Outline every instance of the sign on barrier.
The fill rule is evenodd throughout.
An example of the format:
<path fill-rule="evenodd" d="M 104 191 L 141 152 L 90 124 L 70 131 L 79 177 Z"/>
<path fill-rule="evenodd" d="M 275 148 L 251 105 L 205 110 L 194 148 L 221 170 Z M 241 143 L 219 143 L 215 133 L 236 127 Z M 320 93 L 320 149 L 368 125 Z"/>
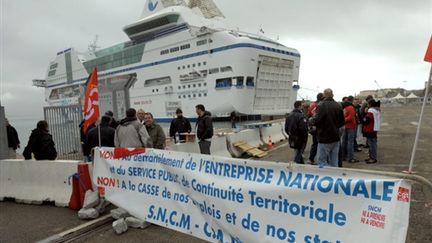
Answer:
<path fill-rule="evenodd" d="M 99 189 L 110 202 L 125 209 L 131 214 L 143 220 L 214 242 L 328 242 L 405 242 L 408 224 L 411 184 L 406 180 L 357 172 L 348 172 L 330 168 L 322 168 L 261 161 L 249 161 L 170 151 L 148 149 L 145 153 L 114 160 L 114 149 L 104 148 L 96 152 L 93 174 L 93 178 Z"/>

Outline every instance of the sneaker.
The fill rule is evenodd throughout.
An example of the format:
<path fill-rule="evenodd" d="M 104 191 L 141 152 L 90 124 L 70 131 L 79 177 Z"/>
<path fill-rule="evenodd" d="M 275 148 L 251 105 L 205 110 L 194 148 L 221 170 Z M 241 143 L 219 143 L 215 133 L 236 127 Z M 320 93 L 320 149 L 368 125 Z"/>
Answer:
<path fill-rule="evenodd" d="M 352 163 L 356 163 L 360 162 L 360 161 L 356 159 L 352 159 L 347 162 Z"/>
<path fill-rule="evenodd" d="M 353 150 L 356 152 L 361 152 L 363 150 L 359 148 L 357 148 Z"/>
<path fill-rule="evenodd" d="M 366 162 L 368 164 L 372 164 L 377 163 L 377 160 L 369 159 L 367 159 Z"/>

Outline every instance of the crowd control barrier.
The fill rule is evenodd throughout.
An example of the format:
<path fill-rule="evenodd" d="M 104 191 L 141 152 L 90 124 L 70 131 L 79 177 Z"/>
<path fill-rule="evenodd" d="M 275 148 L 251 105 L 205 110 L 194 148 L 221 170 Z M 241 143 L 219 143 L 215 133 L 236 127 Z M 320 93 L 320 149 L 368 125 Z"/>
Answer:
<path fill-rule="evenodd" d="M 7 198 L 11 198 L 18 202 L 33 204 L 40 204 L 47 201 L 54 202 L 56 206 L 63 207 L 67 207 L 68 205 L 72 190 L 72 186 L 69 180 L 71 176 L 77 172 L 77 166 L 80 161 L 64 161 L 60 160 L 52 161 L 11 160 L 0 160 L 0 200 Z"/>

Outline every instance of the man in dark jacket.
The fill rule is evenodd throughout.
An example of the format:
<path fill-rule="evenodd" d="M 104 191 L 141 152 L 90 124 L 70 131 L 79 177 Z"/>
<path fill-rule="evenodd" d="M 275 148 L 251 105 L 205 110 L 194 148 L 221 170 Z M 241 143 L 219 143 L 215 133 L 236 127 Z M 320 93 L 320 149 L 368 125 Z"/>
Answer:
<path fill-rule="evenodd" d="M 161 126 L 160 125 L 155 123 L 154 120 L 153 115 L 150 113 L 145 113 L 144 118 L 145 126 L 150 137 L 153 142 L 153 148 L 158 149 L 164 150 L 166 146 L 166 136 Z"/>
<path fill-rule="evenodd" d="M 324 100 L 320 102 L 317 108 L 316 115 L 312 119 L 312 124 L 317 127 L 317 132 L 319 156 L 319 162 L 320 168 L 330 163 L 330 166 L 337 167 L 338 165 L 338 157 L 340 142 L 340 129 L 345 125 L 345 120 L 343 111 L 342 106 L 338 103 L 334 101 L 333 96 L 333 91 L 330 89 L 326 89 L 324 92 Z"/>
<path fill-rule="evenodd" d="M 178 108 L 176 111 L 177 118 L 173 119 L 170 126 L 169 133 L 170 137 L 174 138 L 175 140 L 176 136 L 176 133 L 190 133 L 191 131 L 191 125 L 188 119 L 183 116 L 183 114 L 182 110 Z M 184 135 L 180 135 L 179 138 L 182 141 L 185 140 L 186 136 Z M 175 141 L 175 143 L 179 143 L 180 141 Z"/>
<path fill-rule="evenodd" d="M 119 124 L 114 117 L 114 113 L 110 110 L 106 112 L 105 111 L 105 116 L 107 116 L 111 118 L 110 125 L 109 123 L 110 127 L 111 127 L 115 129 L 117 128 Z"/>
<path fill-rule="evenodd" d="M 100 146 L 103 147 L 115 147 L 114 142 L 115 133 L 115 129 L 111 127 L 110 128 L 111 117 L 107 116 L 102 116 L 100 126 L 101 142 Z M 99 126 L 97 126 L 89 130 L 89 131 L 87 135 L 87 145 L 89 146 L 88 150 L 91 151 L 94 147 L 98 147 L 99 145 Z"/>
<path fill-rule="evenodd" d="M 57 152 L 56 151 L 54 142 L 50 133 L 49 135 L 48 124 L 46 121 L 39 121 L 37 124 L 37 128 L 33 130 L 30 136 L 28 144 L 24 150 L 23 155 L 26 160 L 30 160 L 32 157 L 33 152 L 35 160 L 55 160 L 57 156 Z"/>
<path fill-rule="evenodd" d="M 289 143 L 290 147 L 294 149 L 295 155 L 294 161 L 299 164 L 304 164 L 303 156 L 303 152 L 306 146 L 308 137 L 308 124 L 307 119 L 302 110 L 302 102 L 297 100 L 294 104 L 294 110 L 290 113 L 286 119 L 285 126 L 285 130 L 289 137 Z"/>
<path fill-rule="evenodd" d="M 83 128 L 85 120 L 83 119 L 81 123 L 79 124 L 80 134 L 80 141 L 83 155 L 84 159 L 84 162 L 87 162 L 91 160 L 90 155 L 90 147 L 88 144 L 87 138 L 87 134 L 85 133 L 84 132 Z M 88 127 L 87 132 L 91 130 L 91 129 L 95 127 L 95 124 L 93 123 Z"/>
<path fill-rule="evenodd" d="M 315 158 L 317 154 L 318 144 L 316 127 L 311 125 L 310 129 L 310 133 L 312 136 L 312 142 L 310 150 L 309 159 L 309 163 L 313 165 L 316 165 Z M 311 103 L 308 109 L 307 116 L 308 119 L 312 118 L 316 113 L 316 108 L 317 110 L 318 105 L 324 98 L 323 93 L 318 93 L 315 101 Z"/>
<path fill-rule="evenodd" d="M 9 159 L 16 159 L 16 152 L 17 148 L 20 148 L 20 142 L 17 131 L 16 130 L 9 122 L 8 119 L 5 119 L 6 125 L 6 129 L 8 141 L 9 153 Z"/>
<path fill-rule="evenodd" d="M 211 139 L 213 136 L 213 126 L 212 122 L 211 113 L 205 110 L 205 107 L 201 104 L 200 104 L 196 106 L 196 112 L 198 116 L 198 119 L 196 124 L 197 130 L 197 136 L 199 140 L 199 145 L 201 155 L 202 154 L 210 154 Z"/>

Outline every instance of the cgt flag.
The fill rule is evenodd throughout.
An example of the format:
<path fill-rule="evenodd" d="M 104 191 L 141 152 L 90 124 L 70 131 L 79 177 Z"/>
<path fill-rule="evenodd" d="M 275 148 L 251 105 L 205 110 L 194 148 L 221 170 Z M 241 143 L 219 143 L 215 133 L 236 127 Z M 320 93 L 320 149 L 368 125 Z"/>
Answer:
<path fill-rule="evenodd" d="M 90 125 L 94 124 L 98 119 L 99 115 L 99 105 L 98 86 L 98 82 L 97 69 L 95 68 L 94 67 L 93 71 L 89 77 L 89 79 L 85 94 L 84 101 L 84 120 L 83 131 L 85 135 Z"/>
<path fill-rule="evenodd" d="M 432 35 L 429 42 L 429 43 L 424 59 L 424 61 L 432 63 Z"/>

